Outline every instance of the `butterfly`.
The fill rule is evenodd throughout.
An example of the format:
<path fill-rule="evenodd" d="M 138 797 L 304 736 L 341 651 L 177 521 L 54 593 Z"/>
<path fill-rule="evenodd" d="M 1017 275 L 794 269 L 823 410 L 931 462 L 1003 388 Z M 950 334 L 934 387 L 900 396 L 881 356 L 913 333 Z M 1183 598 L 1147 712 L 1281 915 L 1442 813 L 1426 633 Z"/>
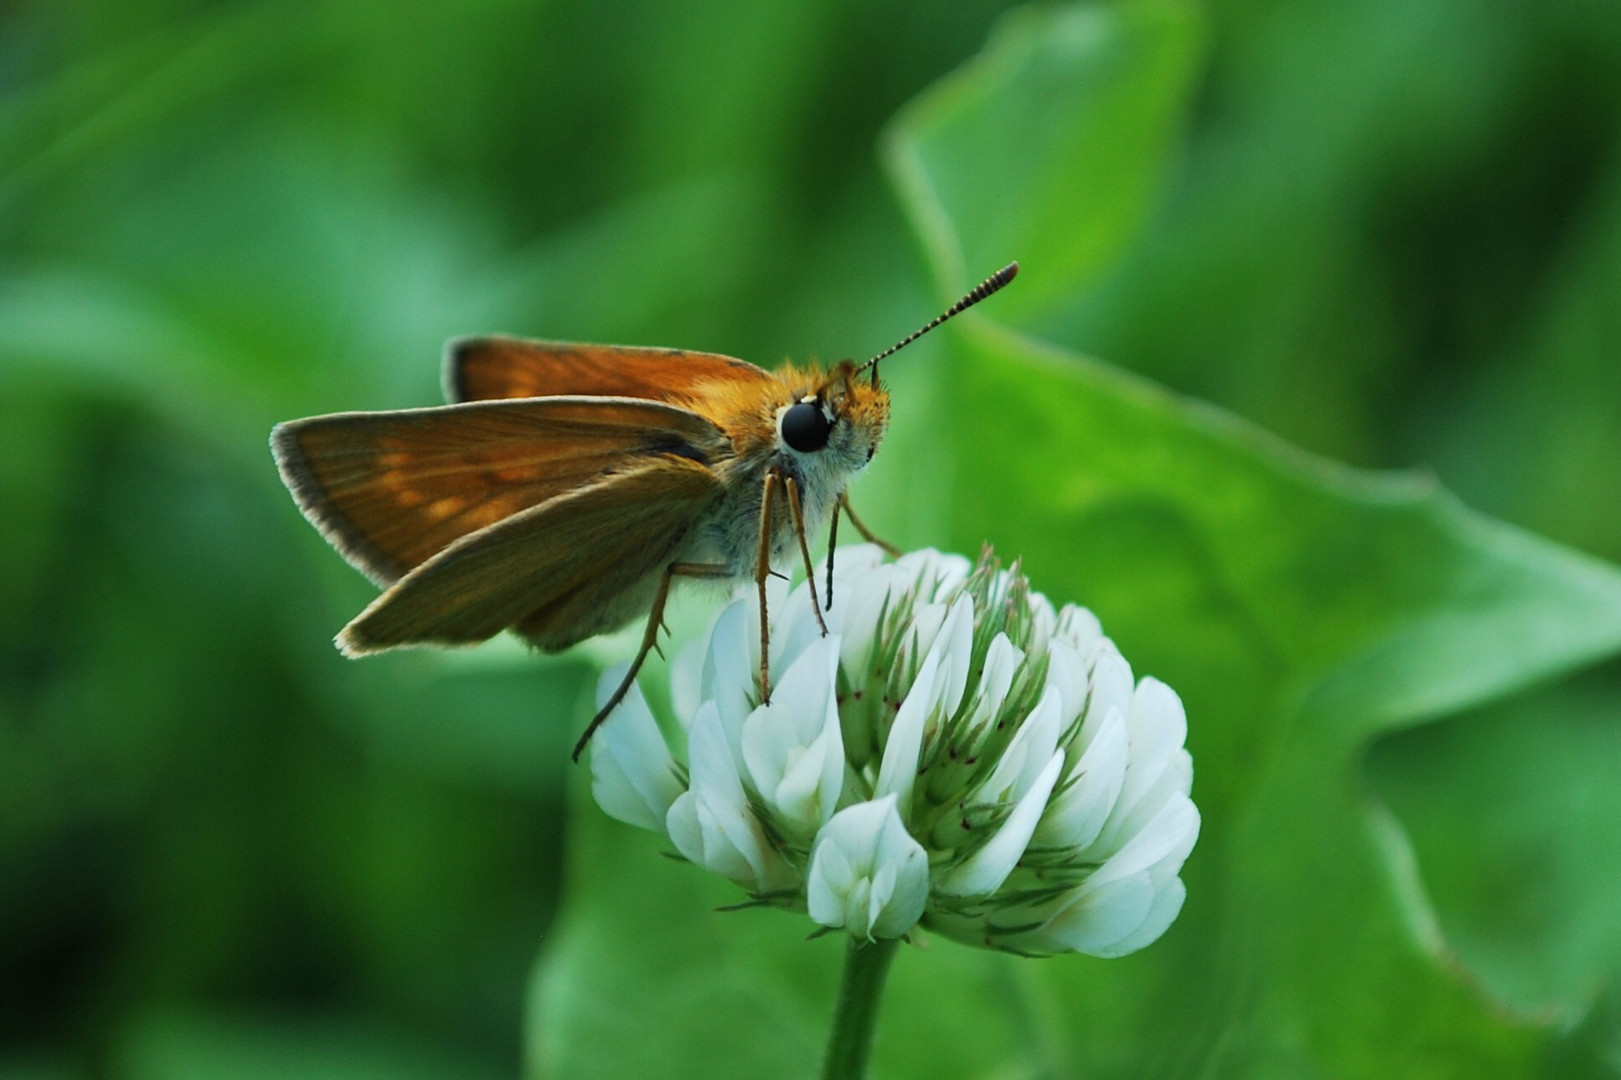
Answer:
<path fill-rule="evenodd" d="M 338 413 L 281 423 L 270 434 L 274 461 L 301 511 L 343 556 L 385 590 L 337 635 L 336 645 L 351 658 L 407 646 L 475 644 L 510 629 L 544 651 L 557 651 L 647 616 L 641 646 L 625 677 L 582 734 L 573 757 L 623 698 L 657 639 L 675 578 L 754 582 L 761 606 L 761 700 L 770 700 L 765 582 L 796 549 L 811 580 L 812 607 L 822 619 L 808 537 L 829 527 L 828 591 L 832 590 L 832 555 L 841 511 L 867 539 L 880 543 L 852 511 L 845 487 L 874 458 L 888 428 L 891 401 L 878 376 L 878 362 L 1009 283 L 1019 268 L 1014 262 L 987 279 L 933 321 L 866 362 L 765 370 L 741 360 L 705 352 L 480 336 L 450 342 L 444 365 L 448 405 L 391 411 Z"/>

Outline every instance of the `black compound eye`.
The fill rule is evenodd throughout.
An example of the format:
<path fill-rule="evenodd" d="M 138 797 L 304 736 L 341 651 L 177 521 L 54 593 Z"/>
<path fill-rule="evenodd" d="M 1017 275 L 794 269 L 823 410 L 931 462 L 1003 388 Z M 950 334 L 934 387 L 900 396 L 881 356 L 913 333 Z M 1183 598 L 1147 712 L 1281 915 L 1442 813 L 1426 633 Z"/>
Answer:
<path fill-rule="evenodd" d="M 780 425 L 781 436 L 790 448 L 802 453 L 819 451 L 827 444 L 831 426 L 820 405 L 815 402 L 801 402 L 793 405 L 782 414 Z"/>

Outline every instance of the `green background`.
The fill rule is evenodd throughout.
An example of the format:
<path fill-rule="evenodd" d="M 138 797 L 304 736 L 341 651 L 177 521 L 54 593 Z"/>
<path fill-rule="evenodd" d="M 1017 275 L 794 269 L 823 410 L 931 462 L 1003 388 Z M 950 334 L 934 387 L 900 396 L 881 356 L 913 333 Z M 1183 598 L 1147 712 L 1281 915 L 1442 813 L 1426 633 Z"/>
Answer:
<path fill-rule="evenodd" d="M 1186 700 L 1204 833 L 1186 869 L 1188 908 L 1161 943 L 1127 960 L 1016 961 L 931 940 L 898 956 L 875 1056 L 882 1077 L 1235 1076 L 1621 1076 L 1621 259 L 1621 7 L 1609 0 L 1340 0 L 1294 5 L 1166 0 L 1035 7 L 692 0 L 687 3 L 22 1 L 0 9 L 0 1078 L 815 1076 L 840 950 L 780 913 L 713 911 L 741 896 L 594 811 L 567 756 L 596 670 L 624 641 L 540 659 L 512 645 L 344 662 L 328 642 L 374 592 L 298 518 L 264 443 L 273 422 L 321 412 L 433 404 L 443 340 L 482 330 L 712 350 L 766 363 L 875 353 L 1011 257 L 1025 269 L 1008 291 L 886 365 L 896 404 L 890 442 L 851 494 L 867 518 L 900 543 L 1022 557 L 1038 589 L 1095 608 L 1138 672 L 1164 677 Z"/>

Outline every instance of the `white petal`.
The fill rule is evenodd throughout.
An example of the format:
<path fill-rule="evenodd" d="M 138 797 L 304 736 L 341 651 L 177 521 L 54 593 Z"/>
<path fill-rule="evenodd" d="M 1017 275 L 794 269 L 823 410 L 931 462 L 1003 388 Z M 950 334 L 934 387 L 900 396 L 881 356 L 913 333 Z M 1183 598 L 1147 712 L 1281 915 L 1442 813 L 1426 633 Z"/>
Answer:
<path fill-rule="evenodd" d="M 1110 818 L 1088 854 L 1093 857 L 1104 857 L 1125 843 L 1177 793 L 1186 794 L 1191 778 L 1191 759 L 1182 745 L 1186 734 L 1186 719 L 1179 699 L 1172 690 L 1156 680 L 1145 678 L 1133 698 L 1127 720 L 1129 759 L 1123 787 Z"/>
<path fill-rule="evenodd" d="M 942 669 L 944 681 L 940 703 L 941 711 L 948 716 L 954 713 L 961 703 L 968 679 L 972 655 L 974 612 L 972 599 L 965 594 L 954 601 L 934 647 L 941 653 Z"/>
<path fill-rule="evenodd" d="M 878 544 L 862 542 L 858 544 L 843 546 L 838 549 L 835 559 L 835 582 L 854 579 L 885 563 L 887 555 Z"/>
<path fill-rule="evenodd" d="M 1147 872 L 1097 885 L 1089 880 L 1072 891 L 1055 916 L 1035 936 L 1044 940 L 1046 951 L 1070 950 L 1096 956 L 1108 956 L 1143 927 L 1154 906 L 1156 889 Z"/>
<path fill-rule="evenodd" d="M 1012 643 L 1005 633 L 998 632 L 988 647 L 973 706 L 964 729 L 977 735 L 988 728 L 1002 708 L 1020 665 L 1026 654 Z M 970 625 L 969 649 L 972 646 Z"/>
<path fill-rule="evenodd" d="M 1087 609 L 1071 604 L 1066 604 L 1059 613 L 1056 636 L 1070 644 L 1083 656 L 1087 656 L 1098 642 L 1104 638 L 1100 622 L 1092 612 Z"/>
<path fill-rule="evenodd" d="M 1124 714 L 1116 708 L 1111 710 L 1066 778 L 1067 787 L 1053 799 L 1035 837 L 1044 846 L 1084 848 L 1096 840 L 1114 809 L 1123 784 L 1128 761 L 1128 742 Z"/>
<path fill-rule="evenodd" d="M 701 700 L 715 704 L 729 746 L 738 750 L 742 724 L 751 709 L 750 701 L 757 692 L 757 619 L 750 619 L 755 606 L 749 600 L 740 598 L 729 604 L 718 617 L 711 633 L 700 680 Z M 755 623 L 755 647 L 751 650 L 749 629 L 751 621 Z"/>
<path fill-rule="evenodd" d="M 833 672 L 830 676 L 830 690 L 824 707 L 822 731 L 808 750 L 807 757 L 819 755 L 821 763 L 817 798 L 818 804 L 817 825 L 825 825 L 836 810 L 845 784 L 846 763 L 842 726 L 837 700 L 836 678 L 839 650 L 836 640 L 831 659 Z"/>
<path fill-rule="evenodd" d="M 932 601 L 932 589 L 926 594 L 919 594 L 919 577 L 931 575 L 931 559 L 914 557 L 928 553 L 913 553 L 894 563 L 881 563 L 836 584 L 834 609 L 844 641 L 842 660 L 845 672 L 858 682 L 866 679 L 872 651 L 881 622 L 897 615 L 916 623 L 918 611 Z M 915 659 L 929 647 L 926 639 L 921 645 L 915 645 L 911 655 Z M 931 639 L 935 627 L 925 619 L 924 636 Z"/>
<path fill-rule="evenodd" d="M 1131 667 L 1110 643 L 1093 657 L 1090 685 L 1090 693 L 1081 735 L 1082 739 L 1091 739 L 1096 727 L 1112 709 L 1118 709 L 1124 717 L 1129 715 L 1134 688 Z"/>
<path fill-rule="evenodd" d="M 1020 725 L 989 778 L 974 794 L 972 802 L 988 803 L 1019 799 L 1034 783 L 1056 750 L 1060 732 L 1061 696 L 1056 689 L 1049 688 L 1045 691 L 1035 707 Z"/>
<path fill-rule="evenodd" d="M 1169 686 L 1152 677 L 1144 677 L 1132 697 L 1127 717 L 1134 757 L 1167 758 L 1172 751 L 1185 746 L 1187 731 L 1186 715 L 1181 700 Z"/>
<path fill-rule="evenodd" d="M 893 795 L 880 799 L 856 804 L 839 811 L 819 833 L 813 851 L 807 883 L 807 907 L 812 918 L 823 926 L 841 927 L 858 939 L 901 937 L 920 919 L 928 896 L 927 854 L 907 832 L 898 814 Z"/>
<path fill-rule="evenodd" d="M 938 601 L 953 593 L 967 580 L 973 569 L 972 563 L 964 556 L 953 554 L 944 554 L 934 549 L 921 549 L 904 555 L 893 565 L 904 578 L 907 591 L 916 590 L 929 600 Z"/>
<path fill-rule="evenodd" d="M 955 896 L 983 896 L 995 891 L 1013 870 L 1027 847 L 1061 771 L 1064 759 L 1062 752 L 1055 752 L 1031 788 L 1015 807 L 995 836 L 976 853 L 952 871 L 938 887 L 943 894 Z"/>
<path fill-rule="evenodd" d="M 780 818 L 779 825 L 792 825 L 791 832 L 795 839 L 809 836 L 830 817 L 836 805 L 841 784 L 830 789 L 824 784 L 830 761 L 842 760 L 842 746 L 835 752 L 835 742 L 822 735 L 792 757 L 779 782 L 766 798 L 768 803 Z"/>
<path fill-rule="evenodd" d="M 1028 602 L 1031 618 L 1029 632 L 1026 641 L 1028 651 L 1033 655 L 1040 655 L 1046 651 L 1057 627 L 1057 615 L 1050 600 L 1044 595 L 1038 592 L 1031 592 L 1028 596 Z"/>
<path fill-rule="evenodd" d="M 844 589 L 842 596 L 834 596 L 842 643 L 841 661 L 847 674 L 856 682 L 865 681 L 881 620 L 887 617 L 891 581 L 894 577 L 893 565 L 885 564 L 862 576 Z"/>
<path fill-rule="evenodd" d="M 892 723 L 886 740 L 878 778 L 874 786 L 874 797 L 895 796 L 903 814 L 910 814 L 911 795 L 917 775 L 925 725 L 937 709 L 944 690 L 947 673 L 942 670 L 941 656 L 932 650 L 927 656 Z"/>
<path fill-rule="evenodd" d="M 882 580 L 873 572 L 885 563 L 885 554 L 876 544 L 860 544 L 838 548 L 835 559 L 834 584 L 831 604 L 824 609 L 824 616 L 832 633 L 847 634 L 844 624 L 858 596 L 871 592 L 874 583 Z M 826 579 L 824 573 L 817 578 L 818 590 L 825 587 Z M 824 604 L 830 599 L 818 593 Z"/>
<path fill-rule="evenodd" d="M 682 792 L 674 760 L 637 684 L 633 683 L 622 702 L 598 729 L 589 747 L 593 797 L 604 811 L 620 821 L 654 831 L 662 831 L 669 807 Z M 620 663 L 602 673 L 596 698 L 600 709 L 628 670 L 628 663 Z"/>
<path fill-rule="evenodd" d="M 824 638 L 812 602 L 808 583 L 802 582 L 790 592 L 780 608 L 771 609 L 771 622 L 772 672 L 786 671 L 812 643 Z"/>
<path fill-rule="evenodd" d="M 840 643 L 836 636 L 814 641 L 785 674 L 770 703 L 756 708 L 745 721 L 742 733 L 742 751 L 748 774 L 758 794 L 799 835 L 808 836 L 833 814 L 843 784 L 844 763 L 842 735 L 837 711 L 835 679 Z"/>
<path fill-rule="evenodd" d="M 1090 682 L 1090 677 L 1086 666 L 1079 653 L 1067 642 L 1054 638 L 1047 645 L 1048 666 L 1045 688 L 1055 689 L 1061 696 L 1061 719 L 1065 729 L 1080 715 L 1086 701 Z"/>
<path fill-rule="evenodd" d="M 1034 933 L 1015 939 L 1018 946 L 1040 953 L 1075 951 L 1103 958 L 1116 958 L 1142 949 L 1162 936 L 1181 911 L 1186 895 L 1186 887 L 1179 877 L 1169 876 L 1162 879 L 1146 872 L 1094 886 L 1091 880 L 1070 893 L 1048 924 Z"/>
<path fill-rule="evenodd" d="M 845 671 L 856 681 L 866 680 L 880 621 L 898 615 L 908 624 L 911 637 L 902 650 L 904 664 L 919 664 L 931 647 L 948 609 L 942 601 L 955 594 L 968 575 L 970 564 L 959 556 L 945 556 L 930 550 L 909 553 L 896 562 L 878 565 L 847 584 L 839 584 L 843 599 L 834 598 L 844 644 L 842 660 Z"/>
<path fill-rule="evenodd" d="M 1176 873 L 1195 845 L 1200 827 L 1200 817 L 1194 804 L 1185 795 L 1177 795 L 1097 870 L 1091 879 L 1101 885 L 1110 880 L 1149 870 Z"/>
<path fill-rule="evenodd" d="M 948 605 L 941 603 L 920 603 L 913 608 L 910 620 L 904 631 L 906 637 L 899 652 L 898 661 L 903 670 L 912 663 L 921 664 L 923 658 L 933 651 L 935 642 L 951 610 Z"/>
<path fill-rule="evenodd" d="M 1162 936 L 1180 913 L 1186 897 L 1186 887 L 1180 878 L 1172 877 L 1163 884 L 1156 885 L 1154 896 L 1149 910 L 1136 930 L 1119 939 L 1107 948 L 1092 953 L 1092 955 L 1108 958 L 1120 957 L 1139 950 L 1152 943 Z"/>
<path fill-rule="evenodd" d="M 814 640 L 783 673 L 773 692 L 774 701 L 779 696 L 793 703 L 804 705 L 802 722 L 807 732 L 820 731 L 822 706 L 836 695 L 835 676 L 840 648 L 840 639 L 834 636 Z"/>
<path fill-rule="evenodd" d="M 964 595 L 947 610 L 910 688 L 906 692 L 886 740 L 879 776 L 874 788 L 874 798 L 889 794 L 897 795 L 902 816 L 910 815 L 911 798 L 927 724 L 937 716 L 951 716 L 961 699 L 971 661 L 973 610 L 972 600 Z M 941 605 L 931 605 L 930 610 L 941 610 Z"/>
<path fill-rule="evenodd" d="M 780 887 L 792 877 L 780 855 L 768 843 L 747 802 L 715 703 L 706 701 L 694 719 L 689 740 L 690 790 L 673 803 L 666 817 L 666 827 L 678 851 L 690 861 L 744 884 L 757 893 Z"/>
<path fill-rule="evenodd" d="M 899 871 L 895 863 L 887 861 L 879 865 L 870 883 L 865 910 L 861 912 L 862 923 L 871 930 L 876 931 L 884 918 L 886 910 L 893 896 L 898 880 Z M 880 936 L 891 937 L 899 935 L 886 933 Z M 904 927 L 899 933 L 906 932 Z M 911 927 L 909 922 L 905 928 Z"/>
<path fill-rule="evenodd" d="M 753 881 L 753 869 L 740 850 L 724 838 L 725 826 L 694 792 L 689 790 L 676 799 L 666 816 L 666 830 L 678 852 L 694 864 L 738 882 L 748 884 Z"/>
<path fill-rule="evenodd" d="M 713 628 L 712 624 L 702 637 L 688 641 L 680 647 L 669 667 L 671 702 L 677 718 L 685 729 L 702 702 L 704 663 Z"/>

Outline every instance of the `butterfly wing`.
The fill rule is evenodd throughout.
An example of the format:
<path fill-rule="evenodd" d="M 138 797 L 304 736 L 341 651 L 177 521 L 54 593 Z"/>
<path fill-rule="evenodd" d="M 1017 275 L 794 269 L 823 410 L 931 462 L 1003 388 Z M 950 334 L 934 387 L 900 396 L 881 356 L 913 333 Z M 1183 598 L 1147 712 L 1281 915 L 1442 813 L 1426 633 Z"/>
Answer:
<path fill-rule="evenodd" d="M 770 374 L 744 361 L 716 354 L 681 350 L 527 340 L 503 336 L 487 336 L 454 340 L 447 348 L 444 373 L 446 398 L 452 402 L 561 395 L 602 395 L 688 403 L 705 400 L 712 388 L 770 380 Z"/>
<path fill-rule="evenodd" d="M 678 458 L 701 470 L 733 453 L 731 441 L 712 423 L 692 411 L 659 402 L 621 398 L 555 398 L 491 401 L 389 412 L 336 414 L 280 424 L 272 433 L 272 446 L 283 478 L 304 513 L 347 559 L 380 585 L 388 585 L 462 538 L 567 494 L 658 461 Z"/>
<path fill-rule="evenodd" d="M 409 645 L 462 645 L 485 640 L 512 626 L 542 648 L 555 651 L 594 635 L 617 628 L 648 611 L 661 575 L 724 489 L 711 470 L 683 457 L 666 457 L 555 498 L 457 541 L 400 579 L 342 631 L 337 643 L 351 657 Z"/>

